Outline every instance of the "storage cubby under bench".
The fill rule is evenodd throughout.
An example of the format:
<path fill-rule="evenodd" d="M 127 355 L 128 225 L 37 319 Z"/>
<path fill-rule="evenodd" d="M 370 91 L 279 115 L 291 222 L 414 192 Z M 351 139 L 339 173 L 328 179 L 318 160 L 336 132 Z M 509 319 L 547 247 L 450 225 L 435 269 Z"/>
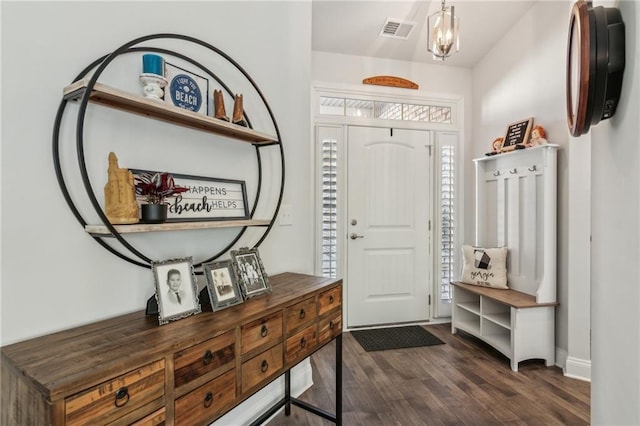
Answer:
<path fill-rule="evenodd" d="M 519 362 L 528 359 L 544 359 L 547 366 L 553 365 L 555 358 L 554 328 L 555 308 L 558 302 L 536 303 L 536 297 L 513 289 L 497 289 L 466 284 L 459 282 L 454 282 L 452 333 L 462 330 L 477 337 L 497 349 L 511 360 L 511 370 L 517 371 Z"/>

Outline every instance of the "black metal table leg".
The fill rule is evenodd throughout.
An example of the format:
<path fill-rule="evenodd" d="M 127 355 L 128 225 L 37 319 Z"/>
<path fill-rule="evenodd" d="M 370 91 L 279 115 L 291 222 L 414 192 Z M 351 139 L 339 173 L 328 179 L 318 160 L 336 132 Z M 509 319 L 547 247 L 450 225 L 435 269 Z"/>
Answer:
<path fill-rule="evenodd" d="M 342 333 L 336 337 L 335 345 L 336 345 L 335 349 L 336 351 L 335 355 L 336 359 L 335 363 L 336 375 L 335 391 L 336 393 L 336 403 L 335 422 L 337 426 L 342 426 Z"/>
<path fill-rule="evenodd" d="M 291 412 L 291 405 L 290 403 L 291 399 L 291 395 L 290 391 L 291 389 L 290 370 L 287 370 L 285 373 L 285 416 L 290 416 Z"/>

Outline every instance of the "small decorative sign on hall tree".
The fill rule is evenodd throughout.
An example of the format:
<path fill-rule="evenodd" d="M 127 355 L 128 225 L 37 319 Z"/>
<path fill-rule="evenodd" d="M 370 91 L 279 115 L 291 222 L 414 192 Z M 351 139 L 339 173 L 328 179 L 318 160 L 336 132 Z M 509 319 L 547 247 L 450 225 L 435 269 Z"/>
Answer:
<path fill-rule="evenodd" d="M 530 133 L 533 125 L 533 118 L 529 118 L 508 125 L 505 137 L 500 151 L 502 152 L 525 148 L 525 143 L 528 142 Z"/>

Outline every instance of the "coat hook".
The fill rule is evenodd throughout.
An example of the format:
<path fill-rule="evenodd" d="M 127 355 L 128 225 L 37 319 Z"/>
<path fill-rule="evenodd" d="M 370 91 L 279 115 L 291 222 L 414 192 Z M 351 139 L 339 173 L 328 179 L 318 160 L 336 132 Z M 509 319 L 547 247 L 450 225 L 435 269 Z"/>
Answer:
<path fill-rule="evenodd" d="M 529 171 L 533 172 L 537 170 L 537 166 L 536 165 L 532 165 L 534 166 L 528 168 Z"/>
<path fill-rule="evenodd" d="M 493 176 L 500 176 L 500 174 L 501 174 L 499 170 L 494 172 L 493 171 Z"/>
<path fill-rule="evenodd" d="M 509 171 L 511 174 L 517 174 L 517 169 L 515 168 Z"/>

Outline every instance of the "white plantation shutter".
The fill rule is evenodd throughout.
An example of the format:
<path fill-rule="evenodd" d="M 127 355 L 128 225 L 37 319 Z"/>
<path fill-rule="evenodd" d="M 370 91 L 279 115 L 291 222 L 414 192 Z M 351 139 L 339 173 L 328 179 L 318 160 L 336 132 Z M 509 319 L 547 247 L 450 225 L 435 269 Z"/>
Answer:
<path fill-rule="evenodd" d="M 455 146 L 451 145 L 442 145 L 440 149 L 440 227 L 441 231 L 440 242 L 441 261 L 440 268 L 441 272 L 440 283 L 441 301 L 450 301 L 452 297 L 451 293 L 450 282 L 455 279 L 456 273 L 457 257 L 455 251 L 456 222 L 455 220 L 456 214 L 455 171 Z"/>
<path fill-rule="evenodd" d="M 337 196 L 337 140 L 330 138 L 322 138 L 321 143 L 322 166 L 321 171 L 322 221 L 322 226 L 321 230 L 322 234 L 322 276 L 335 278 L 337 275 L 337 212 L 338 205 Z"/>

